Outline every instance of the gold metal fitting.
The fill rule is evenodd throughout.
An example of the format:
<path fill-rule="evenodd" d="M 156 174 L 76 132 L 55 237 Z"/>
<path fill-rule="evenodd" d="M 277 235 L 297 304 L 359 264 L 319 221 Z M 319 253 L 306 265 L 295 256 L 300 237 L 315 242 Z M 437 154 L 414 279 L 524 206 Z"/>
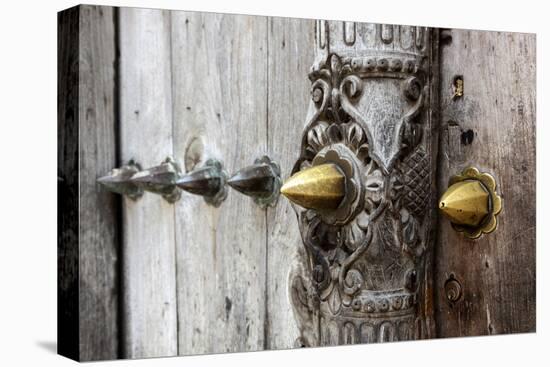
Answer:
<path fill-rule="evenodd" d="M 468 180 L 456 183 L 449 187 L 440 200 L 439 209 L 454 223 L 476 227 L 478 226 L 488 213 L 489 194 L 480 182 L 476 180 Z"/>
<path fill-rule="evenodd" d="M 480 173 L 475 167 L 468 167 L 460 174 L 452 177 L 449 183 L 449 187 L 440 199 L 439 206 L 440 211 L 449 219 L 454 229 L 465 234 L 466 237 L 473 239 L 480 237 L 484 233 L 492 233 L 497 227 L 496 215 L 500 213 L 502 205 L 500 196 L 496 192 L 496 183 L 494 178 L 488 173 Z"/>
<path fill-rule="evenodd" d="M 280 191 L 283 195 L 296 204 L 305 208 L 318 210 L 337 209 L 344 198 L 346 190 L 345 185 L 345 176 L 335 164 L 329 163 L 319 165 L 297 172 L 285 181 Z"/>

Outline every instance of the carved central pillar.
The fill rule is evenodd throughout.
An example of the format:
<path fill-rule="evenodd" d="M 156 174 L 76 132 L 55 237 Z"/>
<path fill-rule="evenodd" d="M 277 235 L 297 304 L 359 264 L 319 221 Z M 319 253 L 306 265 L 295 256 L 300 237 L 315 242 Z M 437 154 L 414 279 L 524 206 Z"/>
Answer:
<path fill-rule="evenodd" d="M 311 100 L 301 144 L 300 156 L 293 170 L 293 176 L 281 190 L 293 202 L 308 259 L 307 268 L 291 277 L 291 300 L 302 335 L 300 343 L 307 346 L 379 342 L 433 337 L 431 281 L 431 267 L 435 213 L 435 166 L 437 139 L 437 30 L 421 27 L 342 22 L 318 21 L 316 25 L 316 57 L 309 76 L 311 83 Z"/>

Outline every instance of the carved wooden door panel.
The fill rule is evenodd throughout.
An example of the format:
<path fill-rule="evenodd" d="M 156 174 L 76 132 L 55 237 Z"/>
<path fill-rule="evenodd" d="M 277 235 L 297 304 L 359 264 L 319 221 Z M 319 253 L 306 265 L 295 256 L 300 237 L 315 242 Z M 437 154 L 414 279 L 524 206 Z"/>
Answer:
<path fill-rule="evenodd" d="M 454 231 L 447 220 L 440 220 L 437 228 L 438 240 L 435 253 L 434 300 L 437 336 L 444 337 L 530 332 L 535 331 L 536 324 L 535 237 L 536 215 L 535 207 L 536 169 L 535 153 L 536 49 L 534 34 L 456 30 L 444 30 L 441 43 L 440 122 L 440 147 L 438 173 L 438 186 L 440 194 L 446 190 L 449 178 L 468 166 L 476 166 L 482 171 L 491 173 L 495 178 L 503 203 L 497 230 L 472 241 Z M 463 79 L 463 94 L 455 97 L 454 83 L 457 77 Z"/>
<path fill-rule="evenodd" d="M 438 29 L 424 27 L 126 8 L 111 9 L 105 21 L 101 7 L 83 7 L 112 26 L 93 43 L 109 42 L 108 66 L 114 76 L 104 76 L 117 86 L 107 150 L 122 165 L 133 161 L 142 172 L 132 178 L 153 177 L 153 171 L 171 177 L 215 167 L 216 194 L 203 196 L 176 189 L 176 183 L 141 182 L 149 193 L 125 192 L 121 202 L 109 201 L 109 213 L 119 225 L 110 240 L 121 245 L 117 303 L 106 305 L 119 313 L 118 331 L 109 332 L 119 346 L 118 356 L 130 358 L 243 351 L 535 331 L 535 40 L 534 35 Z M 450 179 L 471 165 L 493 176 L 502 202 L 497 231 L 469 240 L 438 213 L 439 198 L 448 189 Z M 285 196 L 266 206 L 224 185 L 231 175 L 265 155 L 279 166 Z M 321 184 L 311 191 L 311 180 Z M 92 162 L 96 156 L 83 155 Z"/>
<path fill-rule="evenodd" d="M 347 22 L 317 21 L 316 26 L 315 59 L 308 75 L 311 82 L 311 99 L 301 138 L 299 157 L 292 170 L 293 176 L 281 190 L 293 201 L 307 258 L 302 269 L 290 278 L 292 301 L 301 333 L 300 344 L 307 346 L 349 344 L 430 338 L 435 336 L 431 301 L 436 200 L 435 177 L 437 159 L 438 59 L 438 31 L 421 27 L 384 25 Z M 345 183 L 342 192 L 330 192 L 339 199 L 335 206 L 327 206 L 327 199 L 309 201 L 308 184 L 311 179 L 302 177 L 318 174 L 323 186 L 329 186 L 333 176 L 340 175 Z"/>
<path fill-rule="evenodd" d="M 292 170 L 293 176 L 281 189 L 294 203 L 306 256 L 303 268 L 290 279 L 291 297 L 300 331 L 300 344 L 308 346 L 533 331 L 535 327 L 535 165 L 534 108 L 535 60 L 533 35 L 490 32 L 430 29 L 419 27 L 319 21 L 316 25 L 315 59 L 308 75 L 311 81 L 311 100 L 300 144 L 300 155 Z M 480 195 L 487 196 L 487 212 L 478 224 L 453 221 L 453 225 L 436 213 L 437 207 L 444 208 L 446 200 L 436 201 L 458 178 L 471 185 L 485 182 Z M 346 180 L 341 190 L 318 190 L 315 185 L 334 186 L 335 177 Z M 332 208 L 330 202 L 335 195 L 340 203 Z M 524 179 L 519 189 L 518 173 Z M 469 209 L 457 208 L 459 214 Z"/>

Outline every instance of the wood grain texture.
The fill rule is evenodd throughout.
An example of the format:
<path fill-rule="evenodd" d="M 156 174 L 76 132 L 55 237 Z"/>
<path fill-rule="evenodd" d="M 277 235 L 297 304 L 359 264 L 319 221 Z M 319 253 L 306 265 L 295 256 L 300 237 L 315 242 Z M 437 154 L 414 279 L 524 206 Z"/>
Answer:
<path fill-rule="evenodd" d="M 130 358 L 177 355 L 177 318 L 174 207 L 158 195 L 147 193 L 137 202 L 125 198 L 123 202 L 123 258 L 124 346 L 123 357 Z M 120 8 L 120 74 L 121 158 L 123 163 L 133 158 L 145 168 L 158 165 L 168 156 L 172 155 L 172 112 L 170 30 L 170 12 L 156 10 Z"/>
<path fill-rule="evenodd" d="M 119 316 L 118 311 L 118 216 L 120 203 L 115 196 L 99 190 L 95 179 L 116 165 L 116 142 L 115 97 L 116 91 L 115 68 L 115 21 L 112 7 L 80 6 L 59 13 L 59 112 L 58 136 L 59 140 L 59 227 L 59 285 L 58 342 L 60 354 L 82 361 L 113 359 L 118 357 Z"/>
<path fill-rule="evenodd" d="M 439 228 L 439 242 L 437 247 L 435 283 L 437 335 L 441 337 L 530 332 L 535 331 L 535 221 L 535 35 L 529 34 L 451 30 L 452 41 L 441 48 L 441 99 L 442 127 L 439 175 L 439 192 L 446 190 L 449 177 L 470 164 L 495 176 L 498 190 L 503 200 L 503 210 L 498 217 L 499 225 L 496 231 L 477 240 L 468 240 L 452 229 L 448 221 L 441 218 Z M 453 304 L 446 301 L 444 284 L 452 272 L 462 285 L 463 298 Z M 462 75 L 464 80 L 464 97 L 452 100 L 452 82 L 456 75 Z"/>
<path fill-rule="evenodd" d="M 280 165 L 283 179 L 288 178 L 299 152 L 304 120 L 306 116 L 311 97 L 310 90 L 311 83 L 307 76 L 314 59 L 315 41 L 315 21 L 302 19 L 280 18 L 269 18 L 268 29 L 269 62 L 268 137 L 268 148 L 270 157 Z M 266 291 L 267 307 L 267 349 L 280 349 L 296 347 L 295 341 L 300 335 L 291 307 L 289 292 L 289 278 L 290 272 L 300 267 L 305 258 L 295 214 L 288 200 L 281 196 L 276 207 L 268 209 L 267 221 L 268 225 L 267 239 L 268 243 L 267 287 Z"/>
<path fill-rule="evenodd" d="M 119 300 L 118 255 L 118 222 L 120 206 L 119 198 L 100 189 L 96 181 L 98 177 L 102 176 L 117 164 L 116 149 L 116 118 L 115 113 L 116 93 L 115 66 L 116 50 L 114 9 L 110 7 L 94 6 L 80 6 L 79 89 L 79 186 L 80 251 L 79 274 L 80 280 L 79 316 L 80 326 L 80 361 L 113 359 L 118 357 L 118 304 Z"/>
<path fill-rule="evenodd" d="M 209 158 L 221 159 L 229 173 L 253 163 L 253 160 L 266 152 L 267 69 L 266 18 L 261 17 L 179 12 L 172 12 L 172 58 L 174 126 L 174 150 L 176 158 L 182 161 L 186 171 L 199 167 Z M 208 206 L 201 197 L 185 193 L 176 205 L 176 232 L 179 350 L 180 354 L 214 353 L 259 350 L 264 348 L 264 340 L 266 269 L 266 236 L 265 211 L 257 207 L 251 199 L 232 190 L 219 208 Z"/>
<path fill-rule="evenodd" d="M 79 197 L 78 180 L 79 148 L 78 144 L 79 126 L 79 101 L 78 97 L 79 67 L 79 7 L 74 7 L 58 13 L 58 166 L 58 236 L 57 259 L 58 263 L 57 320 L 57 346 L 59 354 L 77 360 L 79 359 L 79 290 L 78 273 L 79 257 L 78 204 Z"/>
<path fill-rule="evenodd" d="M 283 179 L 289 176 L 298 153 L 310 98 L 308 72 L 315 57 L 315 26 L 312 20 L 122 8 L 117 19 L 110 7 L 81 6 L 62 13 L 59 19 L 59 196 L 59 315 L 60 353 L 79 360 L 147 357 L 292 348 L 299 334 L 289 295 L 289 274 L 303 264 L 305 256 L 294 211 L 283 197 L 275 208 L 261 210 L 248 198 L 233 190 L 219 209 L 207 205 L 201 197 L 186 193 L 173 205 L 148 192 L 139 201 L 121 199 L 98 188 L 95 180 L 112 168 L 133 158 L 145 168 L 157 165 L 168 156 L 174 156 L 186 172 L 199 167 L 210 157 L 222 160 L 229 175 L 266 153 L 281 166 Z M 504 205 L 496 232 L 473 242 L 454 232 L 446 220 L 439 220 L 434 282 L 436 336 L 444 337 L 535 331 L 535 39 L 534 35 L 452 30 L 452 41 L 441 47 L 441 107 L 439 111 L 442 125 L 437 186 L 440 195 L 447 187 L 448 178 L 470 164 L 495 175 Z M 117 73 L 115 32 L 119 21 L 120 71 L 120 157 L 117 157 L 116 94 Z M 462 283 L 463 297 L 456 303 L 448 303 L 443 286 L 452 273 Z M 465 79 L 464 97 L 452 99 L 452 81 L 457 74 Z M 118 288 L 117 263 L 121 261 L 122 290 Z M 122 238 L 122 259 L 118 258 L 117 238 Z M 339 42 L 353 43 L 347 30 Z M 373 33 L 365 26 L 365 40 Z"/>

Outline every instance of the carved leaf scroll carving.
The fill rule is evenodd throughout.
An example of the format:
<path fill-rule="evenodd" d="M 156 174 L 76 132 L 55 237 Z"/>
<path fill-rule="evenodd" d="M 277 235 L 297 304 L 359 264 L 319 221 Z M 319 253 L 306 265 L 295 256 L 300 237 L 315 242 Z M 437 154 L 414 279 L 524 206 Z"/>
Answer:
<path fill-rule="evenodd" d="M 291 298 L 304 345 L 321 345 L 415 339 L 423 336 L 420 284 L 426 271 L 425 260 L 430 251 L 429 222 L 430 183 L 432 179 L 431 153 L 430 85 L 434 81 L 429 69 L 433 59 L 430 36 L 431 30 L 418 27 L 385 26 L 319 21 L 317 25 L 317 57 L 309 76 L 311 83 L 311 102 L 303 134 L 300 156 L 295 165 L 293 172 L 328 162 L 338 165 L 347 176 L 346 197 L 336 210 L 329 212 L 315 211 L 294 206 L 308 259 L 304 272 L 311 274 L 309 286 L 298 274 L 291 281 Z"/>

